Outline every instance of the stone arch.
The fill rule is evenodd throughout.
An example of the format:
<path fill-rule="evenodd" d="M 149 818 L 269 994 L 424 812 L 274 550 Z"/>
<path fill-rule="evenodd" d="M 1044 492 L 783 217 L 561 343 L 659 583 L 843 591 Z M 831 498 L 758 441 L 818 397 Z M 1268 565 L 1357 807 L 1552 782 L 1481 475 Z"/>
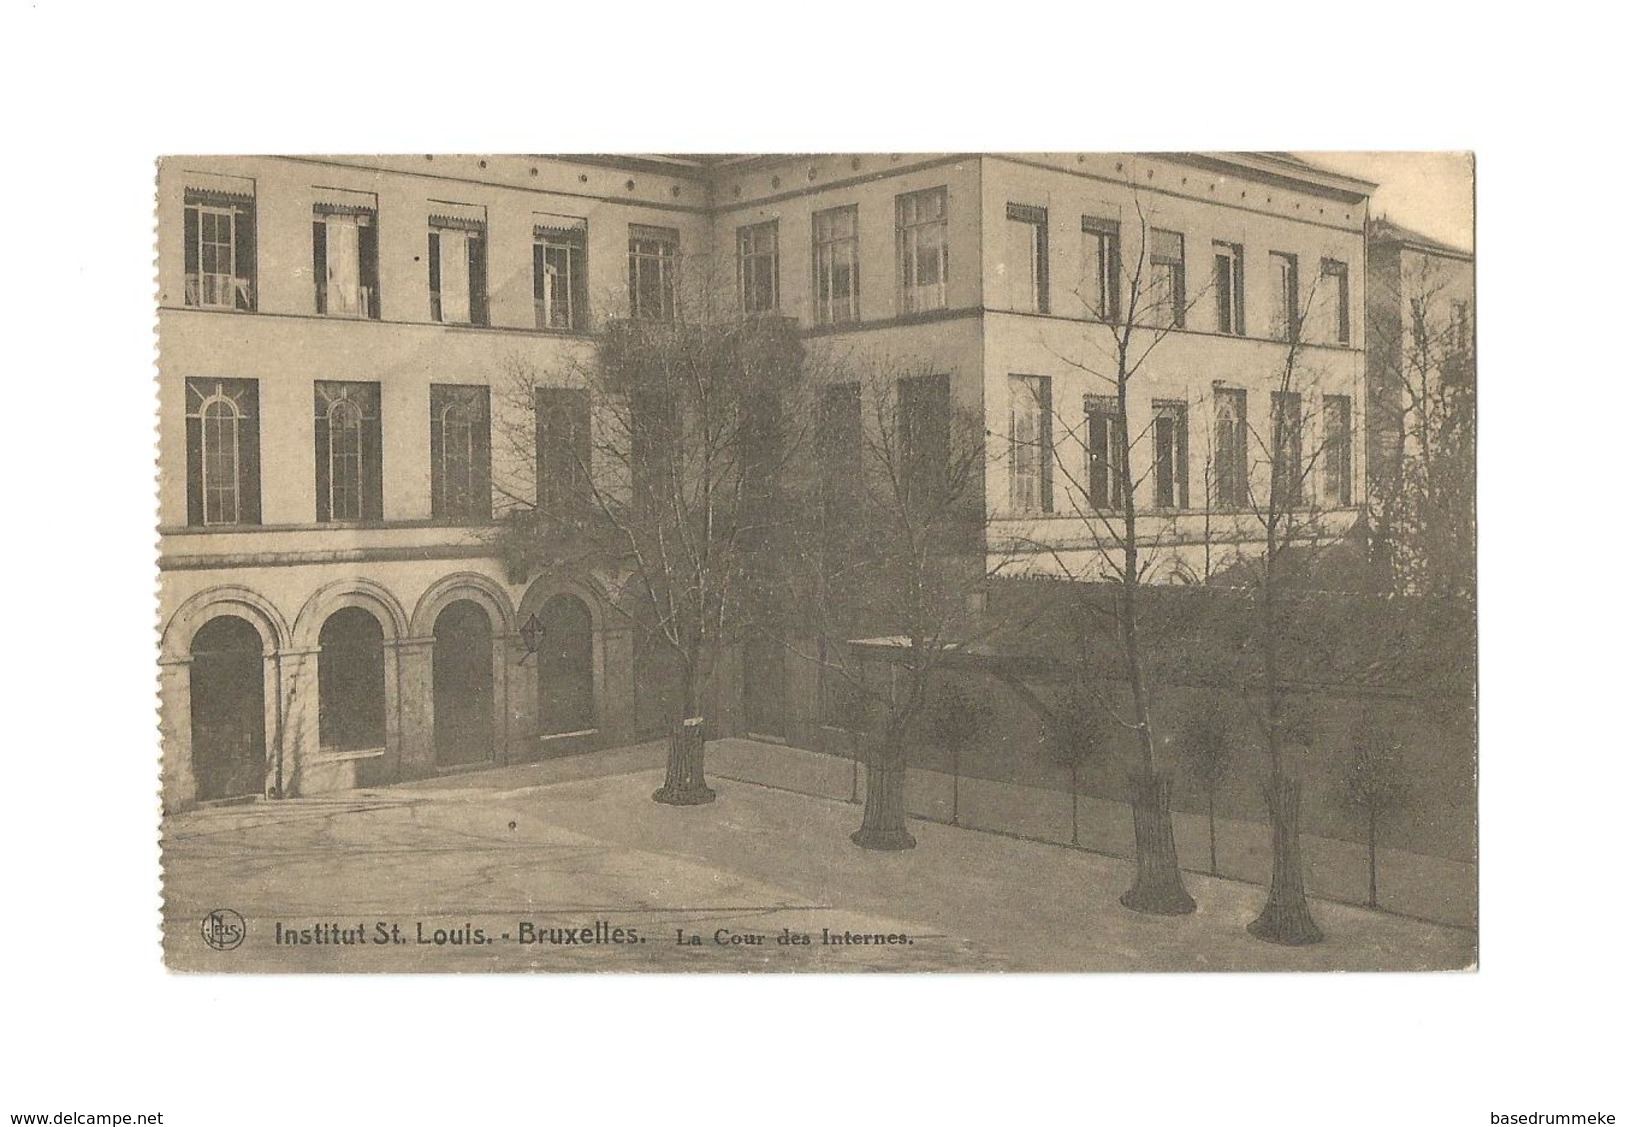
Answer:
<path fill-rule="evenodd" d="M 419 599 L 411 616 L 411 634 L 419 639 L 432 636 L 439 613 L 452 602 L 466 599 L 481 605 L 491 617 L 493 629 L 499 634 L 512 634 L 517 628 L 515 611 L 509 597 L 499 584 L 490 578 L 477 572 L 465 571 L 447 575 L 430 586 Z"/>
<path fill-rule="evenodd" d="M 383 627 L 386 644 L 408 637 L 408 619 L 398 600 L 382 585 L 367 579 L 344 579 L 327 584 L 312 594 L 299 613 L 293 629 L 293 639 L 302 649 L 317 649 L 322 625 L 336 611 L 345 607 L 359 607 L 373 613 Z"/>
<path fill-rule="evenodd" d="M 188 659 L 194 635 L 210 620 L 221 615 L 234 615 L 249 621 L 260 632 L 264 657 L 289 647 L 292 637 L 285 620 L 273 604 L 249 588 L 238 585 L 219 585 L 197 593 L 186 600 L 170 617 L 161 637 L 161 660 L 173 662 Z"/>

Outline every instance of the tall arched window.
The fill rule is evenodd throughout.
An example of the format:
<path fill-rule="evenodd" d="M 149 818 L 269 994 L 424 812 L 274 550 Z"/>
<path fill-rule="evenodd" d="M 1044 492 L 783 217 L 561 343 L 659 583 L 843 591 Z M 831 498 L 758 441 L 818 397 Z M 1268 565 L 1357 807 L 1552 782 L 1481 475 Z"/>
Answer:
<path fill-rule="evenodd" d="M 381 435 L 379 427 L 379 387 L 378 383 L 323 381 L 316 383 L 315 420 L 318 521 L 378 520 L 382 518 L 381 457 Z"/>
<path fill-rule="evenodd" d="M 329 436 L 329 499 L 331 520 L 356 520 L 361 518 L 361 501 L 363 490 L 362 419 L 360 410 L 350 400 L 339 400 L 330 405 L 328 414 Z"/>
<path fill-rule="evenodd" d="M 318 677 L 320 746 L 330 750 L 370 749 L 384 746 L 386 737 L 384 637 L 381 625 L 371 613 L 358 607 L 345 607 L 334 612 L 324 623 L 319 636 Z"/>
<path fill-rule="evenodd" d="M 432 513 L 437 520 L 465 523 L 489 520 L 491 511 L 490 472 L 489 389 L 484 385 L 431 385 L 431 411 Z"/>
<path fill-rule="evenodd" d="M 238 448 L 240 415 L 231 400 L 217 392 L 202 405 L 201 412 L 202 480 L 205 524 L 237 524 L 240 508 L 239 499 Z"/>
<path fill-rule="evenodd" d="M 224 525 L 259 522 L 257 387 L 256 381 L 200 378 L 186 380 L 187 475 L 188 524 L 197 525 Z"/>
<path fill-rule="evenodd" d="M 572 595 L 562 594 L 553 597 L 542 608 L 538 617 L 541 629 L 537 666 L 541 731 L 553 734 L 584 731 L 596 727 L 594 687 L 593 625 L 590 611 L 582 600 Z"/>

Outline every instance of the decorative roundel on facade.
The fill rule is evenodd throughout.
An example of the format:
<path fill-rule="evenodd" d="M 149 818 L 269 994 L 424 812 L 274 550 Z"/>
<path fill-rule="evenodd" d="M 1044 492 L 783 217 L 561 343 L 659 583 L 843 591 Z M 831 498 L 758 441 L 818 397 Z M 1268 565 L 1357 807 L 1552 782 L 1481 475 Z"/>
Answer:
<path fill-rule="evenodd" d="M 478 163 L 479 168 L 483 170 L 488 167 L 488 162 L 482 158 Z"/>
<path fill-rule="evenodd" d="M 772 187 L 776 189 L 781 186 L 781 178 L 776 175 L 772 178 L 771 183 Z"/>
<path fill-rule="evenodd" d="M 535 177 L 539 175 L 539 169 L 533 165 L 529 170 L 530 176 Z"/>
<path fill-rule="evenodd" d="M 579 182 L 584 184 L 588 182 L 588 178 L 587 174 L 583 173 L 578 176 Z"/>
<path fill-rule="evenodd" d="M 851 169 L 855 171 L 861 167 L 861 158 L 853 156 L 850 162 Z"/>
<path fill-rule="evenodd" d="M 816 179 L 817 175 L 817 171 L 816 167 L 809 167 L 807 171 L 807 180 L 810 182 Z"/>
<path fill-rule="evenodd" d="M 673 197 L 679 197 L 681 193 L 681 186 L 674 184 L 671 189 L 671 193 Z"/>
<path fill-rule="evenodd" d="M 625 186 L 628 191 L 631 191 L 635 189 L 635 180 L 631 179 L 628 179 Z"/>

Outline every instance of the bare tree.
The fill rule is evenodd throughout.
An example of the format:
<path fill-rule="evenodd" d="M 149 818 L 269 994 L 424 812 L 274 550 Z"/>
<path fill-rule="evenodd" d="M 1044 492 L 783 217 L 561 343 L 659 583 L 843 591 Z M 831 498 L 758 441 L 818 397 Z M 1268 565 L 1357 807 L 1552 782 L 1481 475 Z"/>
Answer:
<path fill-rule="evenodd" d="M 1071 846 L 1079 847 L 1079 799 L 1083 773 L 1088 767 L 1104 758 L 1108 750 L 1110 737 L 1118 727 L 1096 693 L 1082 688 L 1075 683 L 1064 686 L 1056 700 L 1042 713 L 1044 741 L 1068 769 L 1071 813 Z"/>
<path fill-rule="evenodd" d="M 781 319 L 740 317 L 674 303 L 665 320 L 622 318 L 606 325 L 596 346 L 555 372 L 538 373 L 519 363 L 510 364 L 507 417 L 499 426 L 513 463 L 534 469 L 534 495 L 527 497 L 524 480 L 498 485 L 511 501 L 497 549 L 521 570 L 554 568 L 573 574 L 588 566 L 609 577 L 618 594 L 608 602 L 636 628 L 644 642 L 671 659 L 677 682 L 668 729 L 667 777 L 655 801 L 683 806 L 713 801 L 704 773 L 704 702 L 710 697 L 724 650 L 741 636 L 751 612 L 749 590 L 779 505 L 785 472 L 799 445 L 804 354 L 794 325 Z"/>
<path fill-rule="evenodd" d="M 1216 795 L 1230 773 L 1233 763 L 1232 735 L 1228 710 L 1221 694 L 1210 692 L 1202 695 L 1187 718 L 1182 735 L 1182 756 L 1187 773 L 1200 789 L 1205 800 L 1209 832 L 1209 874 L 1217 873 Z"/>
<path fill-rule="evenodd" d="M 1160 342 L 1180 327 L 1206 287 L 1188 288 L 1182 236 L 1158 230 L 1137 193 L 1131 258 L 1125 261 L 1115 233 L 1101 243 L 1101 284 L 1083 299 L 1109 336 L 1109 344 L 1060 359 L 1099 384 L 1098 411 L 1081 426 L 1061 426 L 1055 437 L 1056 466 L 1066 507 L 1086 522 L 1099 572 L 1083 575 L 1056 545 L 1034 541 L 1070 580 L 1106 580 L 1115 590 L 1115 628 L 1131 699 L 1131 714 L 1118 720 L 1134 733 L 1137 758 L 1130 776 L 1136 852 L 1136 879 L 1120 901 L 1132 910 L 1165 915 L 1187 914 L 1195 907 L 1180 875 L 1171 809 L 1172 775 L 1164 761 L 1155 726 L 1156 709 L 1145 660 L 1140 591 L 1160 546 L 1160 534 L 1142 527 L 1139 494 L 1156 465 L 1142 454 L 1155 440 L 1156 421 L 1138 414 L 1137 381 Z M 1175 252 L 1168 240 L 1181 240 Z"/>
<path fill-rule="evenodd" d="M 983 698 L 972 694 L 960 686 L 952 685 L 939 695 L 929 714 L 927 730 L 932 741 L 949 752 L 952 778 L 951 825 L 959 825 L 962 754 L 975 746 L 985 733 L 990 719 L 990 711 Z"/>
<path fill-rule="evenodd" d="M 1377 359 L 1369 424 L 1375 438 L 1370 476 L 1371 538 L 1373 559 L 1391 592 L 1472 598 L 1476 589 L 1475 541 L 1476 529 L 1476 350 L 1471 293 L 1451 271 L 1461 268 L 1422 255 L 1414 260 L 1401 258 L 1398 269 L 1382 283 L 1373 278 L 1373 339 L 1367 345 Z"/>
<path fill-rule="evenodd" d="M 839 681 L 856 717 L 846 725 L 866 743 L 867 776 L 863 824 L 851 839 L 863 849 L 911 849 L 916 843 L 906 824 L 907 739 L 927 708 L 933 686 L 956 654 L 969 651 L 991 633 L 984 610 L 988 585 L 1000 568 L 990 565 L 984 547 L 983 428 L 976 414 L 953 406 L 948 375 L 882 363 L 862 369 L 854 378 L 827 386 L 816 415 L 816 439 L 805 468 L 793 535 L 776 554 L 784 569 L 779 586 L 800 608 L 796 619 L 811 638 L 789 643 L 806 647 L 824 677 Z"/>
<path fill-rule="evenodd" d="M 1355 742 L 1342 779 L 1342 797 L 1345 807 L 1360 819 L 1366 836 L 1368 863 L 1368 907 L 1378 908 L 1378 863 L 1377 850 L 1379 823 L 1406 804 L 1409 792 L 1399 748 L 1390 740 L 1378 735 L 1364 734 Z"/>

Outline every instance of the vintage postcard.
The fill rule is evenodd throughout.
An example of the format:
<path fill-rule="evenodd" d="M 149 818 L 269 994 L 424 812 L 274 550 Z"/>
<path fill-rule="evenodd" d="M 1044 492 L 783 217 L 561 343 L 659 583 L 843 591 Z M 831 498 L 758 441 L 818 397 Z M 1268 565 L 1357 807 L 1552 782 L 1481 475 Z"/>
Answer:
<path fill-rule="evenodd" d="M 1468 153 L 1011 153 L 165 156 L 157 167 L 159 613 L 164 961 L 191 972 L 1458 970 L 1477 966 L 1474 164 Z"/>

